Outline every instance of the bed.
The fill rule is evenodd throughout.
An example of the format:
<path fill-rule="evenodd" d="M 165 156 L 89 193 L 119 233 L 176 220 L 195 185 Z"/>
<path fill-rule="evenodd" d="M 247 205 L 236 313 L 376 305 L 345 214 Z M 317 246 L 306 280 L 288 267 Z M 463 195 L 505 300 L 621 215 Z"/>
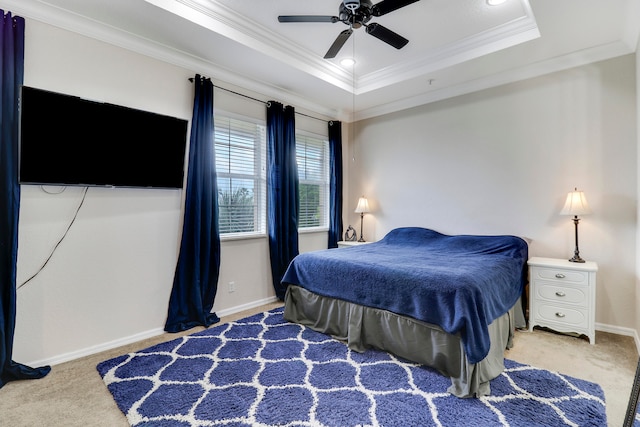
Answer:
<path fill-rule="evenodd" d="M 287 320 L 298 323 L 345 341 L 351 349 L 361 352 L 370 347 L 382 349 L 403 358 L 432 367 L 451 378 L 449 392 L 458 397 L 490 395 L 490 381 L 504 371 L 504 350 L 511 347 L 515 327 L 525 327 L 521 299 L 527 275 L 528 246 L 524 240 L 515 236 L 446 235 L 426 228 L 406 227 L 392 230 L 380 241 L 363 245 L 303 253 L 294 258 L 281 281 L 287 285 L 284 316 Z"/>

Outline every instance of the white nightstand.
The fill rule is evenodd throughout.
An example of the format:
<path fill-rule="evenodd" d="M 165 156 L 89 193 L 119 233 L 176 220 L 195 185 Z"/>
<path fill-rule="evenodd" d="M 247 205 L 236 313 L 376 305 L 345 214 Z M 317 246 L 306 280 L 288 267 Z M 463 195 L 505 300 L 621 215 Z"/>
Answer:
<path fill-rule="evenodd" d="M 346 247 L 357 246 L 371 243 L 373 242 L 368 242 L 348 241 L 339 241 L 338 243 L 337 241 L 338 247 L 338 248 L 342 248 Z"/>
<path fill-rule="evenodd" d="M 595 344 L 595 308 L 596 274 L 598 267 L 595 262 L 576 263 L 561 259 L 533 257 L 528 260 L 530 281 L 529 286 L 529 331 L 533 330 L 534 326 L 544 326 L 559 332 L 568 333 L 572 332 L 586 335 L 589 339 L 591 344 Z"/>

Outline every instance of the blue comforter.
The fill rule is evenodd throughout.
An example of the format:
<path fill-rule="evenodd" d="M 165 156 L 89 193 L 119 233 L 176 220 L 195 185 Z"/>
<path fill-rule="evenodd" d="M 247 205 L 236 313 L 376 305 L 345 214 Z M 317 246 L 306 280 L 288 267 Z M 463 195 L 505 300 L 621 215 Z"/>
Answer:
<path fill-rule="evenodd" d="M 341 249 L 332 249 L 299 254 L 291 263 L 283 278 L 283 283 L 298 285 L 320 295 L 386 310 L 437 325 L 450 334 L 459 333 L 470 363 L 477 363 L 487 355 L 490 347 L 488 325 L 509 310 L 521 296 L 526 278 L 527 242 L 515 236 L 503 236 L 445 235 L 429 229 L 408 227 L 393 230 L 378 242 Z"/>

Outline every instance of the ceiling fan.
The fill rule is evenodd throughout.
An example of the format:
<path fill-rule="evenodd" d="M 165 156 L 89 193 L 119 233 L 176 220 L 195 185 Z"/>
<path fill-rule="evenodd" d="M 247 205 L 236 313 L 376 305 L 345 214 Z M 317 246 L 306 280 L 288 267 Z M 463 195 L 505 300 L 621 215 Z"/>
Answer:
<path fill-rule="evenodd" d="M 407 39 L 377 23 L 369 23 L 372 17 L 379 17 L 416 2 L 420 0 L 383 0 L 374 5 L 371 0 L 343 0 L 340 5 L 338 16 L 308 15 L 278 15 L 278 21 L 282 23 L 295 23 L 308 22 L 331 23 L 341 22 L 349 26 L 349 29 L 345 30 L 340 33 L 323 58 L 327 59 L 334 58 L 349 38 L 355 29 L 365 26 L 367 33 L 396 48 L 400 49 L 408 43 Z"/>

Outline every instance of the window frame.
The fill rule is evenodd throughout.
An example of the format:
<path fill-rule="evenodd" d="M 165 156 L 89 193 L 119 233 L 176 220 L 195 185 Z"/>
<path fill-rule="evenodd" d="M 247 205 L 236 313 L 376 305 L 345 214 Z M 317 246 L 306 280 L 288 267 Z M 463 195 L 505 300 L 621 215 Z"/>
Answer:
<path fill-rule="evenodd" d="M 306 182 L 313 184 L 319 184 L 322 188 L 324 193 L 319 205 L 324 207 L 322 211 L 322 221 L 320 225 L 303 227 L 299 224 L 298 229 L 298 233 L 307 233 L 329 231 L 330 201 L 330 161 L 329 156 L 330 154 L 328 136 L 307 131 L 300 129 L 296 129 L 296 160 L 298 164 L 298 174 L 300 190 L 302 189 L 302 185 Z M 302 139 L 321 141 L 322 145 L 322 155 L 323 163 L 321 166 L 323 180 L 312 180 L 302 179 L 301 172 L 302 168 L 299 162 L 298 147 L 300 146 L 299 141 Z M 299 221 L 302 219 L 299 216 Z"/>
<path fill-rule="evenodd" d="M 254 166 L 255 170 L 254 174 L 244 174 L 236 172 L 221 172 L 216 166 L 216 178 L 219 192 L 221 188 L 220 178 L 237 179 L 252 179 L 259 186 L 258 191 L 254 191 L 254 198 L 257 192 L 258 200 L 255 201 L 254 220 L 254 231 L 230 232 L 224 232 L 220 231 L 220 238 L 222 241 L 227 240 L 235 240 L 267 237 L 267 226 L 266 222 L 267 212 L 267 183 L 266 176 L 267 154 L 266 131 L 266 120 L 251 117 L 225 111 L 217 111 L 214 115 L 214 133 L 213 137 L 214 149 L 217 163 L 219 151 L 215 149 L 219 146 L 216 141 L 217 129 L 220 118 L 227 123 L 230 121 L 236 121 L 257 126 L 256 134 L 261 137 L 256 147 L 254 144 Z"/>

